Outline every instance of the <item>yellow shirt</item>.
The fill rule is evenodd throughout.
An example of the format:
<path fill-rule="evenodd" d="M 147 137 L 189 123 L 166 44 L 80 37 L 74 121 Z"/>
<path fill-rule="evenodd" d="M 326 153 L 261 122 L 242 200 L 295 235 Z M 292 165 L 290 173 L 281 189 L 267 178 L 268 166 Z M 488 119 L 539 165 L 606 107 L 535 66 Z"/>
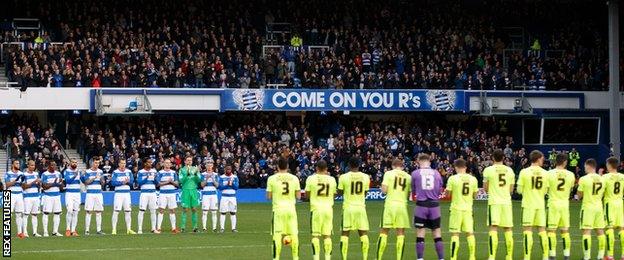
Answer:
<path fill-rule="evenodd" d="M 266 191 L 272 194 L 272 203 L 273 211 L 290 210 L 295 210 L 296 199 L 296 195 L 300 190 L 299 181 L 297 177 L 289 173 L 276 173 L 268 178 Z"/>
<path fill-rule="evenodd" d="M 578 191 L 583 192 L 582 205 L 582 209 L 586 209 L 601 210 L 603 206 L 602 201 L 603 196 L 605 191 L 603 178 L 599 175 L 595 173 L 591 173 L 584 176 L 579 179 L 579 184 Z"/>
<path fill-rule="evenodd" d="M 400 170 L 396 169 L 385 172 L 383 179 L 382 185 L 386 185 L 387 189 L 385 201 L 385 205 L 406 205 L 409 195 L 411 191 L 411 176 L 407 172 Z"/>
<path fill-rule="evenodd" d="M 310 192 L 310 206 L 312 211 L 319 209 L 327 209 L 331 210 L 333 206 L 336 189 L 337 184 L 335 179 L 331 176 L 326 174 L 315 174 L 308 177 L 306 180 L 305 192 Z"/>
<path fill-rule="evenodd" d="M 447 182 L 446 189 L 447 191 L 451 192 L 451 204 L 450 208 L 458 210 L 472 210 L 474 194 L 478 191 L 478 185 L 477 180 L 474 176 L 464 173 L 456 174 L 450 177 Z"/>
<path fill-rule="evenodd" d="M 495 164 L 484 169 L 483 174 L 484 182 L 488 182 L 488 205 L 511 205 L 511 187 L 515 182 L 515 175 L 512 169 L 505 165 L 499 164 Z"/>
<path fill-rule="evenodd" d="M 343 204 L 343 208 L 352 207 L 365 207 L 365 203 L 366 193 L 369 189 L 370 182 L 370 178 L 368 175 L 361 172 L 347 172 L 339 177 L 338 185 L 337 189 L 343 191 L 343 196 L 344 200 Z"/>
<path fill-rule="evenodd" d="M 549 199 L 548 201 L 549 207 L 565 208 L 569 208 L 569 202 L 571 190 L 574 186 L 575 182 L 575 175 L 571 172 L 567 170 L 563 169 L 553 169 L 548 171 L 549 181 L 549 187 L 548 191 Z"/>
<path fill-rule="evenodd" d="M 602 176 L 602 177 L 605 182 L 604 203 L 609 203 L 612 205 L 623 205 L 624 185 L 624 174 L 616 172 L 613 173 L 608 173 Z"/>
<path fill-rule="evenodd" d="M 545 195 L 549 187 L 549 177 L 547 171 L 538 166 L 531 166 L 520 171 L 517 190 L 523 196 L 522 203 L 522 208 L 539 209 L 545 209 Z"/>

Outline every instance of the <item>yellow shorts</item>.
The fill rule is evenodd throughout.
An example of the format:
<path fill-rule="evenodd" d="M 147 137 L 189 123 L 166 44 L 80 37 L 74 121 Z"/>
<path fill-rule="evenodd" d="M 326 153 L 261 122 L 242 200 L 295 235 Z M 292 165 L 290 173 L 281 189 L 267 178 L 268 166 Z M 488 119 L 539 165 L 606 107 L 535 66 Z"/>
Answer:
<path fill-rule="evenodd" d="M 365 207 L 351 207 L 343 209 L 342 224 L 342 230 L 345 231 L 358 230 L 369 231 L 369 224 L 366 209 Z"/>
<path fill-rule="evenodd" d="M 298 235 L 298 229 L 297 214 L 295 210 L 289 210 L 285 211 L 273 211 L 271 234 Z"/>
<path fill-rule="evenodd" d="M 597 208 L 595 209 L 581 209 L 580 216 L 580 228 L 583 229 L 600 229 L 605 228 L 605 222 L 604 213 L 602 209 L 601 208 Z"/>
<path fill-rule="evenodd" d="M 622 203 L 617 204 L 612 202 L 606 202 L 604 208 L 604 212 L 606 220 L 606 224 L 610 227 L 623 227 L 624 225 L 624 208 L 622 204 Z"/>
<path fill-rule="evenodd" d="M 493 205 L 488 205 L 488 212 L 487 225 L 490 226 L 509 227 L 513 227 L 513 212 L 511 203 L 507 205 L 501 204 L 495 204 Z"/>
<path fill-rule="evenodd" d="M 474 223 L 473 214 L 472 210 L 454 210 L 450 209 L 449 226 L 449 232 L 454 233 L 465 232 L 470 233 L 474 233 Z"/>
<path fill-rule="evenodd" d="M 554 207 L 552 206 L 547 209 L 547 222 L 548 228 L 552 229 L 559 228 L 569 228 L 570 226 L 570 220 L 569 207 Z"/>
<path fill-rule="evenodd" d="M 311 212 L 310 219 L 311 230 L 312 236 L 319 236 L 321 235 L 328 236 L 332 235 L 333 223 L 333 209 L 329 208 L 330 209 L 317 209 Z"/>
<path fill-rule="evenodd" d="M 381 228 L 410 228 L 410 221 L 408 211 L 406 205 L 385 205 L 381 221 Z"/>
<path fill-rule="evenodd" d="M 545 209 L 523 208 L 522 223 L 523 226 L 530 226 L 545 227 L 546 225 L 546 214 Z"/>

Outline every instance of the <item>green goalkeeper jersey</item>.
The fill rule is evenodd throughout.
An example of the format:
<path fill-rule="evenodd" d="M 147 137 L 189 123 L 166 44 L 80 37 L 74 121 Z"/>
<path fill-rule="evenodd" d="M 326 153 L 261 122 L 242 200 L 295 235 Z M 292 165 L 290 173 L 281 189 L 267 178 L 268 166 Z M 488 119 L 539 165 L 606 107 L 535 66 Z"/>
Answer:
<path fill-rule="evenodd" d="M 179 171 L 179 179 L 181 186 L 182 190 L 194 190 L 198 189 L 198 186 L 201 182 L 199 171 L 196 166 L 183 166 Z"/>

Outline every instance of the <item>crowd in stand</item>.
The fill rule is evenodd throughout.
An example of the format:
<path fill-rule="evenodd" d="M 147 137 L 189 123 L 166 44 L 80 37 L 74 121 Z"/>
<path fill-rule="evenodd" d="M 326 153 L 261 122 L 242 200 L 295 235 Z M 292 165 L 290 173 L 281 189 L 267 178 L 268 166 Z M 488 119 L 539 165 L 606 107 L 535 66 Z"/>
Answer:
<path fill-rule="evenodd" d="M 354 155 L 362 160 L 361 170 L 370 175 L 375 185 L 379 185 L 384 172 L 390 169 L 391 160 L 396 156 L 405 160 L 406 167 L 411 170 L 416 168 L 415 157 L 421 153 L 431 154 L 434 166 L 445 176 L 453 171 L 452 163 L 454 159 L 463 158 L 469 162 L 469 168 L 481 181 L 481 170 L 492 163 L 490 155 L 494 148 L 504 149 L 506 156 L 505 163 L 518 170 L 527 163 L 527 151 L 519 147 L 507 133 L 505 123 L 486 118 L 461 121 L 436 120 L 432 118 L 402 117 L 381 119 L 339 116 L 310 116 L 303 120 L 265 114 L 234 114 L 205 119 L 194 117 L 175 117 L 161 116 L 142 119 L 133 118 L 87 117 L 70 122 L 68 137 L 71 146 L 77 148 L 87 162 L 97 156 L 103 159 L 102 169 L 106 173 L 110 173 L 120 160 L 126 160 L 128 168 L 136 175 L 146 158 L 152 158 L 155 168 L 160 168 L 164 159 L 171 158 L 175 167 L 179 167 L 186 156 L 193 156 L 198 166 L 212 160 L 220 173 L 226 165 L 231 165 L 241 181 L 241 187 L 264 187 L 267 179 L 275 170 L 274 161 L 280 156 L 289 156 L 291 172 L 296 173 L 303 182 L 314 170 L 313 164 L 320 159 L 326 159 L 332 176 L 337 176 L 347 169 L 346 161 Z M 5 128 L 8 136 L 18 138 L 14 146 L 25 147 L 22 136 L 34 136 L 34 140 L 48 140 L 53 131 L 46 129 L 29 130 L 17 123 L 14 127 Z M 41 158 L 55 158 L 36 146 L 34 152 L 28 152 L 26 147 L 12 154 L 12 158 L 27 159 L 39 153 Z"/>
<path fill-rule="evenodd" d="M 529 4 L 510 1 L 485 1 L 479 4 L 465 4 L 460 1 L 370 1 L 366 0 L 340 1 L 317 0 L 299 1 L 228 1 L 227 5 L 212 1 L 114 0 L 66 2 L 40 1 L 11 6 L 15 16 L 26 15 L 40 18 L 45 28 L 44 34 L 26 33 L 15 36 L 11 30 L 5 31 L 0 40 L 26 42 L 26 48 L 7 48 L 5 55 L 7 75 L 10 80 L 29 87 L 173 87 L 252 88 L 272 83 L 293 87 L 338 89 L 345 88 L 513 89 L 517 86 L 526 86 L 530 89 L 607 90 L 606 42 L 603 32 L 596 30 L 596 16 L 601 19 L 606 11 L 605 6 L 588 3 L 559 4 L 552 0 Z M 273 22 L 289 22 L 291 33 L 274 35 L 275 43 L 267 42 L 266 27 Z M 524 37 L 514 39 L 506 28 L 511 25 L 524 28 Z M 263 49 L 264 44 L 275 44 L 286 47 Z M 320 45 L 328 48 L 307 49 L 307 45 Z M 65 42 L 61 45 L 52 45 L 48 42 Z M 520 40 L 522 46 L 512 46 Z"/>
<path fill-rule="evenodd" d="M 34 160 L 36 164 L 36 168 L 41 172 L 45 171 L 49 162 L 54 161 L 58 165 L 64 165 L 67 161 L 60 145 L 54 134 L 54 129 L 50 127 L 42 127 L 39 123 L 37 117 L 33 115 L 29 116 L 25 115 L 16 115 L 0 120 L 0 137 L 5 138 L 2 142 L 3 146 L 7 147 L 8 155 L 10 159 L 17 159 L 21 161 L 23 166 L 27 160 Z"/>

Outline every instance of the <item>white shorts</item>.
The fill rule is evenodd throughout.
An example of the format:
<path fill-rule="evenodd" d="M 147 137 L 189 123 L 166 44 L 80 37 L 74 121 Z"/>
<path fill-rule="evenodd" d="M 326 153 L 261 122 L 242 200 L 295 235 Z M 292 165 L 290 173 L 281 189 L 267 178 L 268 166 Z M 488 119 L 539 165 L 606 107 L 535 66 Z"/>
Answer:
<path fill-rule="evenodd" d="M 23 213 L 24 211 L 24 203 L 23 194 L 17 194 L 11 193 L 11 212 L 16 213 Z"/>
<path fill-rule="evenodd" d="M 140 193 L 140 196 L 139 209 L 144 211 L 144 210 L 148 209 L 153 210 L 157 209 L 157 197 L 155 192 L 151 192 L 153 193 Z"/>
<path fill-rule="evenodd" d="M 60 195 L 56 196 L 46 196 L 45 193 L 42 197 L 43 212 L 47 214 L 52 213 L 61 213 L 62 211 L 61 200 L 61 196 Z"/>
<path fill-rule="evenodd" d="M 165 194 L 161 193 L 160 193 L 158 199 L 158 205 L 160 209 L 166 209 L 164 208 L 172 209 L 177 209 L 176 194 L 170 193 Z"/>
<path fill-rule="evenodd" d="M 218 208 L 217 206 L 218 202 L 218 198 L 216 194 L 214 195 L 202 195 L 202 210 L 217 210 Z"/>
<path fill-rule="evenodd" d="M 85 205 L 85 210 L 88 211 L 103 211 L 103 195 L 100 193 L 88 193 L 86 194 Z"/>
<path fill-rule="evenodd" d="M 114 193 L 114 203 L 113 207 L 114 211 L 119 211 L 123 209 L 125 211 L 131 211 L 131 198 L 130 193 L 116 193 L 118 192 Z"/>
<path fill-rule="evenodd" d="M 40 212 L 40 208 L 41 202 L 40 197 L 26 197 L 28 198 L 24 198 L 24 206 L 25 204 L 24 213 L 27 214 L 39 214 Z"/>
<path fill-rule="evenodd" d="M 237 210 L 237 202 L 236 197 L 223 197 L 222 195 L 220 202 L 219 208 L 221 213 L 230 212 L 236 212 Z"/>
<path fill-rule="evenodd" d="M 81 193 L 73 192 L 67 192 L 65 196 L 65 202 L 66 208 L 68 212 L 72 212 L 72 211 L 76 212 L 80 211 L 81 197 Z"/>

